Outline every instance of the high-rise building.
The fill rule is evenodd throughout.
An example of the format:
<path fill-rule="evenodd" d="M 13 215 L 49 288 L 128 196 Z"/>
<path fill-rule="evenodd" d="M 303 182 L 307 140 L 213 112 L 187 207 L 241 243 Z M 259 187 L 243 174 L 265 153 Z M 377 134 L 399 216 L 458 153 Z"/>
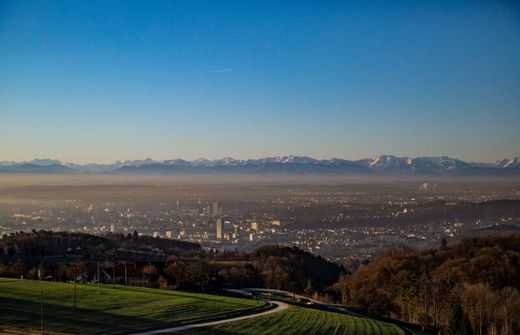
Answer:
<path fill-rule="evenodd" d="M 110 231 L 111 233 L 115 233 L 116 232 L 116 228 L 114 223 L 113 222 L 110 226 Z"/>
<path fill-rule="evenodd" d="M 258 230 L 258 223 L 256 221 L 252 221 L 254 222 L 251 222 L 251 230 L 253 230 L 257 232 Z"/>
<path fill-rule="evenodd" d="M 219 207 L 218 202 L 214 202 L 213 205 L 213 212 L 212 210 L 213 215 L 218 216 L 219 212 Z"/>
<path fill-rule="evenodd" d="M 223 222 L 221 218 L 217 218 L 216 223 L 216 237 L 217 239 L 221 239 L 223 238 L 223 234 L 224 228 Z"/>

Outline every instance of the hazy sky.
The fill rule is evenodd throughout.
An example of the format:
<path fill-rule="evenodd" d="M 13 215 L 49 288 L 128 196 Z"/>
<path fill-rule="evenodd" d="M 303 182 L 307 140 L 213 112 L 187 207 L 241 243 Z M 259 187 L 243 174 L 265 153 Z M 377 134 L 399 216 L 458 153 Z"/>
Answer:
<path fill-rule="evenodd" d="M 0 160 L 24 160 L 47 157 L 76 162 L 104 162 L 151 157 L 155 159 L 217 157 L 251 158 L 283 154 L 307 155 L 319 158 L 339 157 L 352 159 L 384 153 L 400 155 L 448 155 L 471 161 L 489 161 L 520 154 L 520 6 L 518 2 L 482 1 L 313 1 L 206 1 L 18 1 L 0 0 Z"/>

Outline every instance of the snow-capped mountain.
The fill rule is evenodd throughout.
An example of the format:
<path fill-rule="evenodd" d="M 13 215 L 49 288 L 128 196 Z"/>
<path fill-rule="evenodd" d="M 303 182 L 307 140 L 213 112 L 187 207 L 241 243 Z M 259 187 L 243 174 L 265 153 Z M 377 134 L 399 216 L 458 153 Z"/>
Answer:
<path fill-rule="evenodd" d="M 181 159 L 174 159 L 172 160 L 166 160 L 162 162 L 162 164 L 172 166 L 191 166 L 192 164 L 191 162 Z M 158 162 L 157 162 L 153 164 L 158 164 Z"/>
<path fill-rule="evenodd" d="M 439 172 L 446 171 L 463 171 L 471 169 L 471 165 L 463 161 L 444 156 L 439 157 L 420 157 L 411 159 L 409 165 L 413 171 L 435 171 Z"/>
<path fill-rule="evenodd" d="M 64 165 L 60 164 L 41 165 L 28 163 L 22 162 L 24 163 L 16 163 L 8 165 L 0 165 L 0 172 L 25 173 L 70 173 L 76 171 Z"/>
<path fill-rule="evenodd" d="M 379 155 L 374 158 L 370 158 L 364 159 L 357 161 L 361 164 L 370 168 L 374 170 L 380 170 L 399 169 L 406 166 L 410 166 L 411 162 L 411 159 L 407 157 L 398 157 L 390 155 Z"/>
<path fill-rule="evenodd" d="M 469 169 L 473 166 L 463 161 L 445 156 L 435 157 L 418 157 L 414 158 L 406 157 L 398 157 L 390 155 L 380 155 L 371 159 L 364 159 L 357 161 L 361 164 L 368 167 L 372 170 L 390 172 L 388 171 L 399 172 L 431 172 L 454 171 L 461 171 Z"/>
<path fill-rule="evenodd" d="M 319 160 L 305 156 L 279 156 L 256 159 L 239 160 L 228 157 L 220 159 L 210 160 L 203 158 L 191 161 L 180 159 L 163 160 L 161 161 L 152 159 L 119 161 L 111 164 L 83 164 L 65 163 L 55 159 L 37 159 L 26 162 L 0 161 L 0 172 L 71 173 L 287 173 L 319 173 L 384 175 L 391 174 L 413 174 L 417 173 L 439 175 L 449 174 L 466 175 L 498 175 L 507 174 L 520 175 L 520 156 L 491 163 L 470 163 L 444 156 L 434 157 L 401 157 L 389 155 L 380 155 L 373 158 L 367 158 L 354 161 L 337 158 Z"/>
<path fill-rule="evenodd" d="M 503 168 L 520 168 L 520 156 L 515 157 L 510 159 L 504 159 L 496 162 L 496 165 Z"/>
<path fill-rule="evenodd" d="M 156 161 L 150 158 L 147 158 L 143 160 L 131 160 L 125 161 L 120 165 L 124 166 L 135 166 L 150 165 L 154 164 L 161 163 L 160 161 Z"/>
<path fill-rule="evenodd" d="M 63 165 L 62 162 L 56 159 L 34 159 L 28 162 L 26 163 L 42 166 L 61 165 Z"/>

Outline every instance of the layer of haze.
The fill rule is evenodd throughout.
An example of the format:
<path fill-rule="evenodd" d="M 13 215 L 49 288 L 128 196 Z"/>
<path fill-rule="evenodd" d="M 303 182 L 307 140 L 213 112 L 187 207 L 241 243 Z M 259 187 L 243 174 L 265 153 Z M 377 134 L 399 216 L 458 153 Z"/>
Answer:
<path fill-rule="evenodd" d="M 27 160 L 46 157 L 76 162 L 102 162 L 149 157 L 156 159 L 218 157 L 251 158 L 284 154 L 307 155 L 319 158 L 338 157 L 354 159 L 384 153 L 403 155 L 448 155 L 471 161 L 492 161 L 520 153 L 520 8 L 516 2 L 400 1 L 365 2 L 345 1 L 206 1 L 5 1 L 0 1 L 0 160 Z"/>

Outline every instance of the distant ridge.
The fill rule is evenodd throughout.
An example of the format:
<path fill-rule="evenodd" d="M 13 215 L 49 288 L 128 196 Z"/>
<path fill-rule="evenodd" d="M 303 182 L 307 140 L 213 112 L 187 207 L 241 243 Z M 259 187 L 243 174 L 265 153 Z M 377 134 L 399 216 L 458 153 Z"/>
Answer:
<path fill-rule="evenodd" d="M 336 158 L 320 160 L 305 156 L 280 156 L 257 159 L 238 160 L 228 157 L 214 160 L 200 159 L 190 161 L 179 159 L 157 161 L 149 158 L 142 160 L 127 161 L 110 164 L 83 164 L 66 163 L 53 159 L 37 159 L 27 162 L 0 161 L 0 172 L 39 173 L 127 173 L 150 174 L 164 173 L 169 174 L 212 173 L 250 173 L 254 174 L 271 173 L 296 174 L 308 173 L 384 175 L 389 174 L 475 175 L 520 175 L 520 156 L 491 163 L 471 163 L 445 156 L 431 157 L 401 157 L 390 155 L 379 155 L 375 157 L 356 160 L 348 160 Z"/>

